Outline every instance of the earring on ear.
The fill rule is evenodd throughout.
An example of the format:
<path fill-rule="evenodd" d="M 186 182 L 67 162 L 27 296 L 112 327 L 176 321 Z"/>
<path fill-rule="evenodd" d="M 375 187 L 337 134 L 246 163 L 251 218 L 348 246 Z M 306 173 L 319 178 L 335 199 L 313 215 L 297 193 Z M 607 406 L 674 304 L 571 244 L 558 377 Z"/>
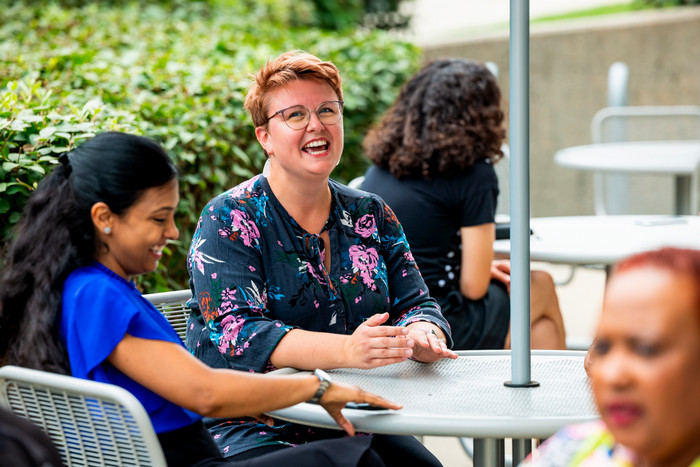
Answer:
<path fill-rule="evenodd" d="M 110 235 L 112 231 L 111 227 L 107 226 L 103 229 L 104 234 L 109 235 Z"/>

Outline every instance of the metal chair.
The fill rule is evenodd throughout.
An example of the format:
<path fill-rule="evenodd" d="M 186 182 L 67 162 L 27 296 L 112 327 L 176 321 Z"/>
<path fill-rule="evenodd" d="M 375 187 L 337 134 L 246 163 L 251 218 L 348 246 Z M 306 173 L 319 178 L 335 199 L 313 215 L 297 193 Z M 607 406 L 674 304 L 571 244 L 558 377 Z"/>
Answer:
<path fill-rule="evenodd" d="M 143 296 L 152 303 L 167 319 L 184 342 L 186 331 L 190 309 L 186 303 L 192 298 L 191 289 L 183 289 L 181 290 L 158 293 L 146 294 Z"/>
<path fill-rule="evenodd" d="M 66 466 L 166 466 L 164 454 L 149 417 L 142 405 L 130 392 L 118 386 L 41 371 L 8 365 L 0 368 L 0 405 L 41 428 L 56 446 Z"/>
<path fill-rule="evenodd" d="M 618 106 L 601 108 L 593 117 L 591 123 L 591 135 L 593 143 L 606 143 L 628 141 L 700 140 L 700 106 L 673 105 L 675 106 Z M 628 175 L 604 175 L 596 172 L 593 177 L 595 210 L 595 215 L 629 214 L 628 191 Z M 688 201 L 692 212 L 697 212 L 698 205 L 696 192 L 699 185 L 698 174 L 693 174 L 691 182 L 696 189 L 693 193 L 693 199 Z"/>

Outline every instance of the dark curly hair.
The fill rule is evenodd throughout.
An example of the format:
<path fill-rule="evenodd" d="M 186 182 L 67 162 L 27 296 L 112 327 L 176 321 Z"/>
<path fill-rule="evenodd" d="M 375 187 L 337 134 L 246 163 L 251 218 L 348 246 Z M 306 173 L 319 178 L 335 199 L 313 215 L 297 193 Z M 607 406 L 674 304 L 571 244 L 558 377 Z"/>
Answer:
<path fill-rule="evenodd" d="M 440 59 L 427 64 L 403 86 L 397 99 L 378 125 L 369 132 L 363 142 L 363 148 L 367 157 L 375 164 L 390 171 L 397 178 L 432 178 L 439 175 L 449 175 L 469 170 L 479 159 L 489 159 L 493 164 L 503 157 L 501 146 L 506 133 L 503 127 L 504 114 L 500 107 L 501 94 L 495 78 L 484 64 L 464 59 Z"/>
<path fill-rule="evenodd" d="M 5 265 L 0 274 L 0 365 L 9 364 L 68 374 L 70 370 L 66 353 L 58 335 L 64 281 L 73 270 L 92 262 L 99 245 L 96 239 L 90 209 L 96 202 L 105 202 L 115 214 L 120 215 L 126 212 L 148 188 L 161 186 L 175 178 L 178 172 L 166 152 L 155 142 L 143 137 L 115 132 L 105 132 L 60 157 L 62 164 L 42 180 L 27 202 L 14 234 L 14 240 L 9 247 Z"/>

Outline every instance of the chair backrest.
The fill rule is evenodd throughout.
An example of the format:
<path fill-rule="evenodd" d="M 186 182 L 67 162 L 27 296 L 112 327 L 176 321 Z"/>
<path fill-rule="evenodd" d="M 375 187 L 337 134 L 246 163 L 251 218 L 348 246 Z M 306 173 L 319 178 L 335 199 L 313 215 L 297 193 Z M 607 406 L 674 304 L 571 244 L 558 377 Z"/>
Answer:
<path fill-rule="evenodd" d="M 180 290 L 159 293 L 147 294 L 143 296 L 152 303 L 166 318 L 184 342 L 190 309 L 186 304 L 192 297 L 190 289 L 184 289 Z"/>
<path fill-rule="evenodd" d="M 700 140 L 700 106 L 682 105 L 670 106 L 618 106 L 601 108 L 593 117 L 591 123 L 591 138 L 593 143 L 608 143 L 628 141 Z M 637 213 L 651 214 L 645 210 L 649 200 L 644 197 L 649 195 L 649 182 L 634 187 L 630 185 L 627 175 L 594 173 L 593 177 L 594 193 L 594 207 L 596 215 Z M 674 188 L 667 186 L 673 181 L 658 174 L 654 183 L 654 197 L 658 199 L 659 193 L 672 193 Z M 635 188 L 635 204 L 629 194 L 630 188 Z M 636 212 L 632 204 L 640 205 L 644 212 Z M 652 176 L 636 176 L 635 181 L 642 182 L 644 177 L 653 177 Z"/>
<path fill-rule="evenodd" d="M 117 386 L 36 370 L 8 365 L 0 368 L 0 405 L 41 428 L 56 446 L 66 466 L 167 466 L 162 449 L 149 417 L 142 405 L 129 391 Z"/>
<path fill-rule="evenodd" d="M 626 141 L 686 140 L 700 140 L 700 106 L 680 105 L 672 106 L 632 106 L 606 107 L 597 111 L 591 122 L 591 135 L 593 143 L 600 143 Z"/>

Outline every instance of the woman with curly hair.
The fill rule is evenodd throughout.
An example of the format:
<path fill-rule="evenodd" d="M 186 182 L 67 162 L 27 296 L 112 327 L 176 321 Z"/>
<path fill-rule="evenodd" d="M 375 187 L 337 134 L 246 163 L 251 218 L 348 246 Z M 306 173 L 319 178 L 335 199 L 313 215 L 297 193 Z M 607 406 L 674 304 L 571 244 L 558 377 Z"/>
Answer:
<path fill-rule="evenodd" d="M 493 247 L 498 184 L 493 165 L 503 157 L 501 146 L 505 136 L 500 100 L 501 94 L 495 78 L 483 64 L 463 59 L 443 59 L 427 64 L 403 87 L 396 101 L 378 126 L 370 131 L 362 144 L 367 156 L 374 164 L 368 171 L 361 188 L 380 195 L 396 214 L 403 227 L 412 252 L 431 293 L 441 306 L 443 314 L 450 324 L 456 349 L 489 349 L 509 347 L 509 302 L 510 266 L 509 261 L 494 261 Z M 552 278 L 545 271 L 531 271 L 531 341 L 534 348 L 565 348 L 565 331 Z"/>

